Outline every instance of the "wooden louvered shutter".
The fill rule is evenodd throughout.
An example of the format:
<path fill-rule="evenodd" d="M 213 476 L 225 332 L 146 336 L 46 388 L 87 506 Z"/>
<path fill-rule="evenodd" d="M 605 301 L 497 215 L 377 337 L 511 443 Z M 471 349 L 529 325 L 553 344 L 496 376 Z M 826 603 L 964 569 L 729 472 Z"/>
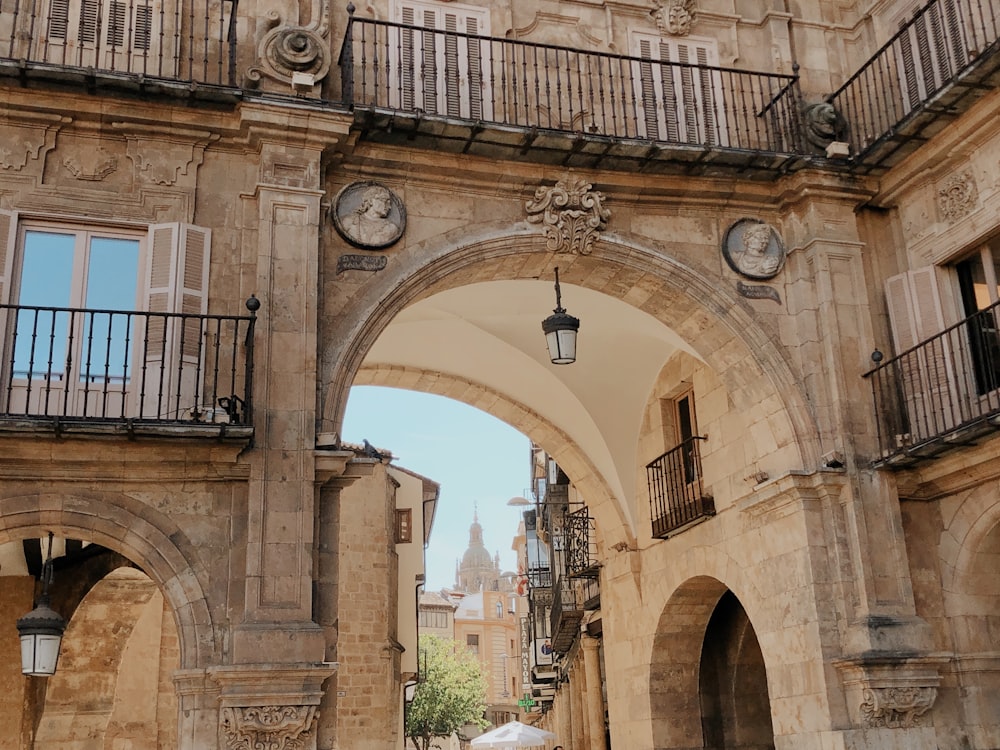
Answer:
<path fill-rule="evenodd" d="M 0 210 L 0 304 L 7 304 L 11 298 L 12 272 L 16 245 L 17 227 L 17 216 L 16 212 Z"/>
<path fill-rule="evenodd" d="M 202 322 L 199 318 L 174 317 L 150 316 L 146 331 L 139 395 L 142 416 L 165 419 L 184 418 L 192 409 L 201 408 L 200 380 L 203 374 L 201 363 L 203 340 Z M 148 270 L 145 294 L 147 310 L 153 313 L 204 315 L 207 311 L 207 290 L 210 255 L 210 230 L 182 223 L 152 225 L 149 230 Z"/>
<path fill-rule="evenodd" d="M 70 0 L 51 0 L 49 4 L 49 11 L 46 34 L 48 40 L 57 40 L 65 42 L 68 35 L 70 4 Z"/>
<path fill-rule="evenodd" d="M 945 329 L 935 267 L 929 266 L 890 277 L 884 285 L 896 356 L 900 356 L 895 374 L 898 379 L 909 428 L 906 434 L 898 436 L 900 443 L 918 443 L 953 427 L 961 421 L 951 341 L 945 338 L 934 338 Z M 915 350 L 918 344 L 923 344 L 933 338 L 932 342 Z"/>

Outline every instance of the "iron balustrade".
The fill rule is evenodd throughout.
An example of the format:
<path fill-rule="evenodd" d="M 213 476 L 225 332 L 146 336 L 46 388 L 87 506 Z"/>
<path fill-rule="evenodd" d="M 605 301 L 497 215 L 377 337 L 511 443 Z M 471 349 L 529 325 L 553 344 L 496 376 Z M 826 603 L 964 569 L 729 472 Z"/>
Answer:
<path fill-rule="evenodd" d="M 579 631 L 579 625 L 584 615 L 583 597 L 578 587 L 573 580 L 564 576 L 557 578 L 553 587 L 553 600 L 550 615 L 550 621 L 551 643 L 553 651 L 557 653 L 566 653 L 571 647 L 576 638 Z"/>
<path fill-rule="evenodd" d="M 700 444 L 706 437 L 693 436 L 646 465 L 652 525 L 652 536 L 658 538 L 665 538 L 672 532 L 698 519 L 715 514 L 714 499 L 703 492 Z"/>
<path fill-rule="evenodd" d="M 863 376 L 870 379 L 873 395 L 880 455 L 876 462 L 900 463 L 915 456 L 932 455 L 969 436 L 977 430 L 986 431 L 1000 425 L 1000 303 L 995 303 L 894 357 L 881 362 Z"/>
<path fill-rule="evenodd" d="M 847 119 L 852 153 L 861 155 L 898 128 L 911 117 L 932 103 L 937 95 L 962 77 L 977 61 L 997 52 L 1000 27 L 1000 11 L 996 2 L 980 0 L 930 0 L 848 80 L 826 99 Z"/>
<path fill-rule="evenodd" d="M 0 417 L 51 418 L 62 420 L 144 421 L 252 425 L 253 336 L 257 301 L 253 297 L 250 316 L 199 315 L 0 304 L 0 339 L 4 356 L 1 366 Z"/>
<path fill-rule="evenodd" d="M 352 107 L 400 111 L 522 128 L 568 131 L 608 137 L 787 154 L 801 153 L 798 77 L 707 65 L 702 59 L 670 61 L 589 51 L 355 17 L 351 8 L 340 58 L 344 103 Z"/>
<path fill-rule="evenodd" d="M 574 577 L 594 578 L 598 576 L 600 567 L 597 556 L 595 520 L 589 516 L 588 508 L 584 506 L 567 514 L 564 519 L 565 555 L 566 575 Z"/>
<path fill-rule="evenodd" d="M 237 0 L 60 0 L 0 0 L 0 59 L 45 70 L 77 69 L 88 74 L 118 74 L 141 79 L 157 79 L 235 87 L 237 37 L 236 28 Z"/>

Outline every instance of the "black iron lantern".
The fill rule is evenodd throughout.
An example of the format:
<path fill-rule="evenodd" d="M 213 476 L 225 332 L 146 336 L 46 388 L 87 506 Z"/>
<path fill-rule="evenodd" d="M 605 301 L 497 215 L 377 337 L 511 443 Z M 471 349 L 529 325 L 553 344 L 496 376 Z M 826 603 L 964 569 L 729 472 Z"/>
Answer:
<path fill-rule="evenodd" d="M 42 569 L 42 592 L 33 610 L 17 620 L 16 625 L 20 638 L 21 646 L 22 674 L 36 676 L 50 676 L 55 673 L 61 644 L 62 635 L 66 627 L 66 620 L 49 606 L 48 587 L 52 580 L 53 570 L 51 554 L 53 535 L 50 531 L 48 553 Z"/>
<path fill-rule="evenodd" d="M 551 315 L 542 321 L 542 327 L 546 337 L 546 342 L 552 364 L 570 364 L 575 362 L 576 357 L 577 335 L 581 321 L 573 316 L 569 315 L 561 305 L 561 292 L 558 274 L 558 267 L 555 267 L 555 278 L 556 306 Z"/>

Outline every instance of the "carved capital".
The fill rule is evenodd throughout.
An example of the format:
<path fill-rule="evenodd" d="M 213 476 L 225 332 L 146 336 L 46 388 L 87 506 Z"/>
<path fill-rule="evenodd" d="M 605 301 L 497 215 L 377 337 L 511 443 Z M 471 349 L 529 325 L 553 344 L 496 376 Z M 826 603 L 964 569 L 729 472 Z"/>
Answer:
<path fill-rule="evenodd" d="M 559 181 L 552 187 L 541 186 L 537 189 L 533 199 L 526 202 L 526 208 L 528 221 L 542 224 L 547 238 L 547 249 L 554 252 L 568 252 L 584 255 L 590 254 L 599 234 L 606 226 L 611 212 L 603 206 L 604 198 L 603 194 L 592 189 L 592 185 L 581 178 L 575 177 Z"/>
<path fill-rule="evenodd" d="M 920 717 L 932 707 L 938 691 L 935 687 L 881 687 L 879 688 L 868 688 L 863 691 L 864 701 L 860 707 L 866 727 L 908 728 L 920 725 Z"/>
<path fill-rule="evenodd" d="M 247 706 L 222 708 L 222 722 L 226 737 L 227 747 L 231 750 L 302 750 L 314 746 L 313 727 L 318 713 L 316 706 Z"/>
<path fill-rule="evenodd" d="M 978 203 L 978 190 L 971 170 L 966 170 L 959 173 L 954 174 L 947 178 L 938 190 L 938 204 L 942 218 L 952 224 L 972 212 Z"/>

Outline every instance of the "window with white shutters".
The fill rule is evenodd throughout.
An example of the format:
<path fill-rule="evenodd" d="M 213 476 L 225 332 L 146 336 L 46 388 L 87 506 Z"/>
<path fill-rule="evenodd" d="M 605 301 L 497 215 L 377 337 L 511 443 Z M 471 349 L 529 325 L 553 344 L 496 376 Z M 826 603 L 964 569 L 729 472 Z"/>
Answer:
<path fill-rule="evenodd" d="M 633 33 L 633 55 L 641 60 L 633 64 L 633 79 L 637 88 L 635 95 L 639 110 L 637 125 L 638 136 L 662 141 L 723 146 L 729 142 L 720 73 L 710 68 L 719 66 L 716 41 L 709 39 L 685 38 L 680 40 Z"/>
<path fill-rule="evenodd" d="M 6 410 L 10 413 L 121 416 L 172 419 L 193 406 L 182 401 L 196 397 L 201 383 L 177 381 L 202 377 L 203 333 L 197 318 L 182 318 L 176 313 L 206 314 L 210 231 L 182 223 L 154 225 L 145 231 L 19 219 L 15 212 L 0 211 L 0 306 L 0 327 L 2 388 Z M 136 311 L 168 313 L 164 316 L 135 315 Z"/>
<path fill-rule="evenodd" d="M 407 110 L 419 109 L 429 114 L 475 119 L 489 117 L 491 113 L 488 98 L 484 97 L 483 42 L 470 35 L 485 36 L 489 33 L 489 13 L 484 9 L 453 4 L 395 2 L 391 16 L 394 22 L 420 28 L 393 29 L 399 34 L 399 43 L 389 40 L 391 78 L 391 104 Z"/>
<path fill-rule="evenodd" d="M 176 56 L 167 49 L 174 38 L 176 13 L 163 7 L 161 0 L 48 0 L 41 47 L 47 62 L 77 66 L 88 66 L 108 70 L 170 76 L 176 73 Z"/>

